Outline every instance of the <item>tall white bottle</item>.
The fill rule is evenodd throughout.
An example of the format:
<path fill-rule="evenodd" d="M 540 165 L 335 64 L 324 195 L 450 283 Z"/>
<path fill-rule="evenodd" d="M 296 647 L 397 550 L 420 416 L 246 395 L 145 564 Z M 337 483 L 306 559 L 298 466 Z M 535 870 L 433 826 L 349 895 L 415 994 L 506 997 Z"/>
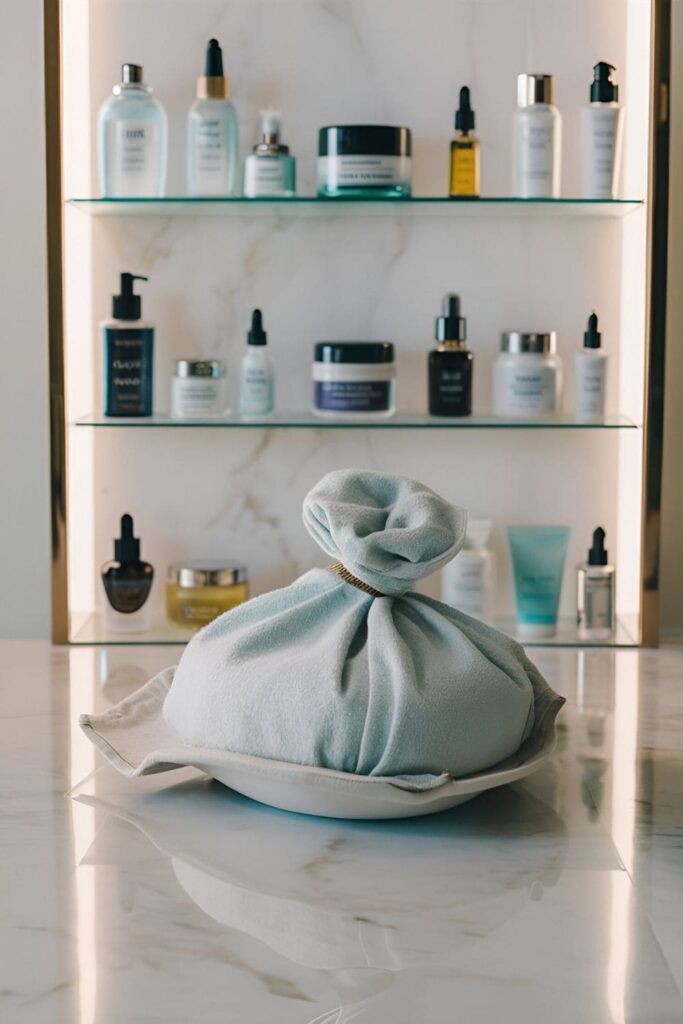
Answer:
<path fill-rule="evenodd" d="M 252 315 L 251 327 L 247 335 L 247 350 L 242 359 L 240 376 L 239 407 L 240 415 L 246 419 L 259 419 L 270 415 L 274 408 L 274 382 L 272 365 L 266 350 L 267 335 L 263 328 L 261 310 L 255 309 Z"/>
<path fill-rule="evenodd" d="M 590 89 L 590 104 L 581 109 L 582 169 L 582 181 L 583 195 L 587 198 L 610 200 L 616 198 L 619 178 L 623 124 L 623 107 L 618 104 L 618 86 L 611 80 L 611 73 L 617 69 L 605 62 L 600 62 L 594 66 L 594 79 Z"/>
<path fill-rule="evenodd" d="M 520 74 L 518 78 L 518 106 L 514 116 L 514 169 L 513 190 L 515 197 L 536 199 L 559 198 L 561 185 L 561 115 L 553 103 L 554 95 L 554 76 L 542 74 Z"/>
<path fill-rule="evenodd" d="M 467 531 L 463 548 L 454 559 L 443 568 L 441 578 L 441 598 L 443 602 L 470 616 L 491 623 L 495 613 L 495 595 L 496 573 L 495 553 L 487 545 L 493 525 L 490 520 L 470 519 L 467 524 Z"/>
<path fill-rule="evenodd" d="M 197 98 L 189 111 L 187 125 L 187 182 L 189 195 L 204 197 L 234 195 L 237 189 L 239 154 L 238 122 L 235 110 L 229 99 L 229 79 L 223 75 L 222 51 L 217 39 L 211 39 L 207 45 L 205 74 L 197 79 Z"/>
<path fill-rule="evenodd" d="M 601 335 L 598 329 L 598 318 L 594 311 L 589 318 L 582 349 L 577 353 L 575 359 L 576 381 L 576 420 L 587 422 L 603 420 L 605 413 L 605 405 L 607 370 L 607 356 L 601 347 Z"/>
<path fill-rule="evenodd" d="M 98 148 L 100 188 L 103 197 L 122 198 L 154 198 L 163 196 L 165 189 L 167 153 L 167 116 L 162 105 L 152 94 L 152 89 L 143 82 L 143 67 L 133 64 L 123 64 L 122 69 L 122 81 L 113 87 L 113 95 L 101 106 L 98 117 Z"/>

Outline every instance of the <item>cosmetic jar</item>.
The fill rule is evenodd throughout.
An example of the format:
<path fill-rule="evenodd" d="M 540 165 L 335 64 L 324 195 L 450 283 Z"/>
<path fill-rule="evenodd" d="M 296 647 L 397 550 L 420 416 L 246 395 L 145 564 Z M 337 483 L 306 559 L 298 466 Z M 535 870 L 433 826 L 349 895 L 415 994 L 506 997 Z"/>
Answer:
<path fill-rule="evenodd" d="M 222 362 L 215 360 L 198 360 L 178 359 L 175 365 L 175 374 L 172 379 L 171 392 L 171 416 L 178 419 L 201 417 L 221 417 L 228 413 L 224 369 Z"/>
<path fill-rule="evenodd" d="M 501 340 L 501 352 L 494 365 L 494 413 L 499 416 L 515 418 L 537 418 L 551 415 L 559 411 L 561 402 L 562 374 L 561 358 L 556 354 L 556 332 L 540 333 L 527 333 L 512 331 L 503 334 Z"/>
<path fill-rule="evenodd" d="M 166 609 L 169 620 L 185 625 L 204 626 L 223 613 L 248 600 L 248 584 L 246 568 L 239 563 L 205 560 L 176 563 L 169 566 L 166 588 Z"/>
<path fill-rule="evenodd" d="M 318 194 L 325 197 L 400 198 L 409 196 L 411 191 L 412 150 L 411 135 L 409 128 L 380 125 L 348 125 L 344 126 L 330 126 L 320 129 L 317 171 Z"/>
<path fill-rule="evenodd" d="M 313 403 L 314 411 L 317 415 L 338 418 L 349 418 L 384 417 L 392 415 L 395 410 L 395 369 L 393 344 L 386 342 L 320 342 L 315 345 L 313 371 L 314 392 Z"/>

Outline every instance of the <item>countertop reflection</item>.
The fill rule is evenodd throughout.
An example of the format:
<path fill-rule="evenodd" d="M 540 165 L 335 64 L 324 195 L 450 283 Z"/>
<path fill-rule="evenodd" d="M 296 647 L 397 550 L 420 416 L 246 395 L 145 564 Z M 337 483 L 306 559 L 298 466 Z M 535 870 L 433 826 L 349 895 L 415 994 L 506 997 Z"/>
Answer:
<path fill-rule="evenodd" d="M 348 1021 L 414 1024 L 461 1021 L 646 1022 L 683 1022 L 683 652 L 536 650 L 533 658 L 568 703 L 559 720 L 560 743 L 552 764 L 522 783 L 489 792 L 455 810 L 427 818 L 373 823 L 307 818 L 255 804 L 190 769 L 128 781 L 104 764 L 76 727 L 77 714 L 113 705 L 169 662 L 162 648 L 64 649 L 20 642 L 2 644 L 2 853 L 5 909 L 0 917 L 0 1014 L 7 1022 L 121 1024 L 152 1021 L 329 1024 Z"/>

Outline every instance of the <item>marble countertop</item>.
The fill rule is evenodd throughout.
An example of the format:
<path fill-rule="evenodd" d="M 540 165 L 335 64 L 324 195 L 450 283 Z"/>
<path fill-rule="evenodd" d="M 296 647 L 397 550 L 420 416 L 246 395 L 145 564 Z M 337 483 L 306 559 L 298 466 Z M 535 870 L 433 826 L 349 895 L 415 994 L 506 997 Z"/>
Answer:
<path fill-rule="evenodd" d="M 103 763 L 76 726 L 77 713 L 109 707 L 174 659 L 164 648 L 57 649 L 38 643 L 1 643 L 0 1018 L 10 1024 L 210 1024 L 331 1024 L 545 1022 L 576 1024 L 682 1022 L 683 1014 L 683 651 L 538 650 L 532 654 L 553 685 L 569 699 L 560 719 L 560 742 L 553 763 L 523 783 L 490 792 L 455 810 L 429 818 L 379 823 L 313 819 L 273 810 L 238 796 L 191 769 L 127 781 Z"/>

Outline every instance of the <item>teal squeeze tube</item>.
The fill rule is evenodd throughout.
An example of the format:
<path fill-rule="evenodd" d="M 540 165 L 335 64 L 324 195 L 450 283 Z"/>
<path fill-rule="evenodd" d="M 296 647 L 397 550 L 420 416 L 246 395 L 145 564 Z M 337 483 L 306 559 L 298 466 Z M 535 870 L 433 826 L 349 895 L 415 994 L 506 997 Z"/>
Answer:
<path fill-rule="evenodd" d="M 521 634 L 528 636 L 549 636 L 555 634 L 565 559 L 570 531 L 568 526 L 508 526 L 508 539 L 513 567 L 519 628 Z"/>

